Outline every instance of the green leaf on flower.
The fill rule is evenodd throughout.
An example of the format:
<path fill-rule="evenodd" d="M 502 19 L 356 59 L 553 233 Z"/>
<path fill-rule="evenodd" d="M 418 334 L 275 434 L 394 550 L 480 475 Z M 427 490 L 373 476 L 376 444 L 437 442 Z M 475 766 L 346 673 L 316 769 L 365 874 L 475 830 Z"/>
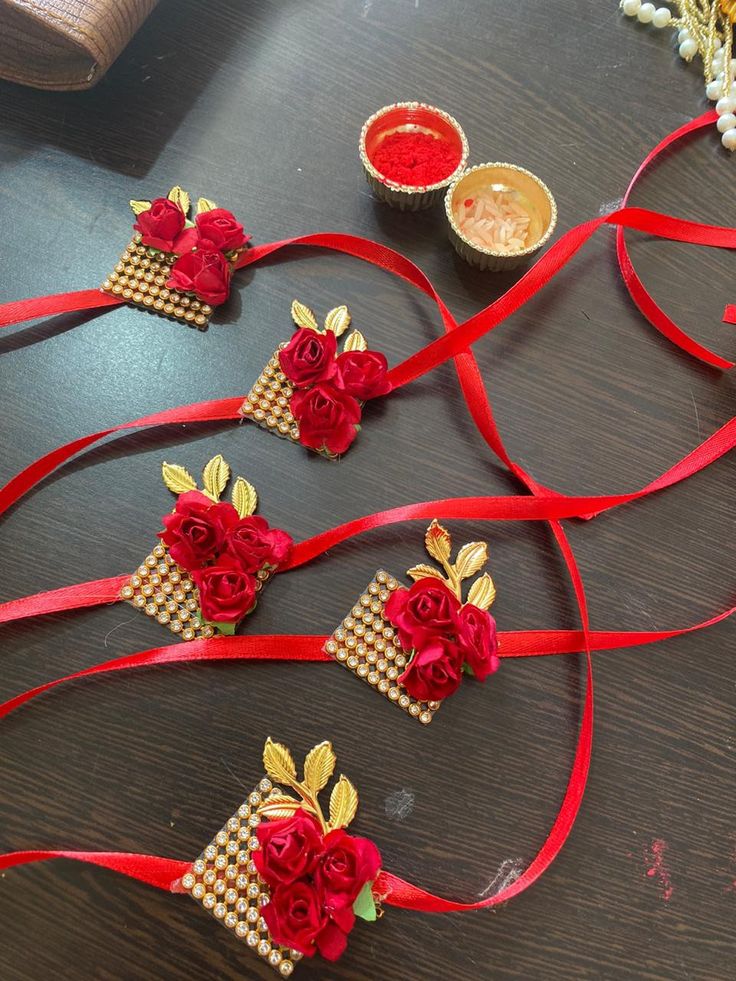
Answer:
<path fill-rule="evenodd" d="M 204 621 L 210 623 L 215 629 L 215 630 L 224 635 L 232 635 L 235 633 L 236 625 L 235 623 Z"/>
<path fill-rule="evenodd" d="M 369 922 L 374 922 L 377 918 L 376 908 L 372 892 L 372 883 L 370 882 L 365 884 L 363 888 L 353 904 L 353 911 L 355 915 Z"/>

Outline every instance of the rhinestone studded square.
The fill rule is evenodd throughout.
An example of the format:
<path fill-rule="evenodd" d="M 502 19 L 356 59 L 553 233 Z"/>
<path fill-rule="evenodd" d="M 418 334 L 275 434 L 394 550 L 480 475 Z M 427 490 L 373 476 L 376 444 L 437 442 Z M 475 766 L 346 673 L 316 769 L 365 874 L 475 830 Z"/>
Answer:
<path fill-rule="evenodd" d="M 208 325 L 213 308 L 199 299 L 192 293 L 182 293 L 166 288 L 171 266 L 178 256 L 141 245 L 141 234 L 136 234 L 113 271 L 101 287 L 104 292 L 119 297 L 134 305 L 204 330 Z"/>
<path fill-rule="evenodd" d="M 162 543 L 158 543 L 121 590 L 121 598 L 157 621 L 185 641 L 216 636 L 212 625 L 200 623 L 197 614 L 199 608 L 198 591 L 188 572 L 177 565 Z M 256 588 L 259 593 L 271 572 L 264 570 L 257 574 Z"/>
<path fill-rule="evenodd" d="M 255 829 L 261 821 L 256 810 L 274 788 L 269 780 L 265 777 L 206 847 L 187 873 L 182 878 L 182 885 L 187 892 L 240 940 L 250 947 L 283 977 L 289 977 L 303 954 L 273 943 L 261 911 L 270 899 L 268 886 L 259 878 L 251 854 L 259 847 Z"/>
<path fill-rule="evenodd" d="M 408 661 L 392 626 L 383 616 L 384 605 L 391 593 L 401 585 L 395 578 L 385 571 L 378 571 L 352 609 L 325 644 L 324 650 L 332 657 L 423 724 L 429 724 L 441 704 L 437 701 L 421 702 L 409 695 L 398 680 Z"/>
<path fill-rule="evenodd" d="M 292 384 L 281 370 L 279 359 L 279 352 L 286 347 L 286 343 L 281 343 L 246 397 L 240 409 L 241 414 L 246 418 L 252 419 L 265 429 L 283 438 L 289 439 L 293 442 L 299 443 L 299 427 L 290 410 L 290 401 L 294 391 Z M 316 451 L 329 458 L 334 459 L 332 455 L 325 451 Z"/>

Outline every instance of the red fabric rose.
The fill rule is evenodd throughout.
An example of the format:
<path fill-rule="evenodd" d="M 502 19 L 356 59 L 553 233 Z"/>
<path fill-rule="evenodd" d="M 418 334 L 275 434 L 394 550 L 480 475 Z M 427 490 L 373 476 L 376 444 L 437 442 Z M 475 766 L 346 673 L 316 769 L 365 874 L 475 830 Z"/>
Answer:
<path fill-rule="evenodd" d="M 166 198 L 159 198 L 152 201 L 149 209 L 140 213 L 133 228 L 141 234 L 143 245 L 169 252 L 176 252 L 175 243 L 177 238 L 184 228 L 185 222 L 185 214 L 178 205 Z"/>
<path fill-rule="evenodd" d="M 425 578 L 414 583 L 409 589 L 401 588 L 392 593 L 385 605 L 385 615 L 397 629 L 401 644 L 407 651 L 420 646 L 427 639 L 436 635 L 454 633 L 457 627 L 457 616 L 461 603 L 442 581 L 432 578 Z"/>
<path fill-rule="evenodd" d="M 207 303 L 215 305 L 220 304 L 228 298 L 231 273 L 231 266 L 223 254 L 217 251 L 197 251 L 182 254 L 173 264 L 169 278 L 166 283 L 166 287 L 183 292 L 191 292 Z"/>
<path fill-rule="evenodd" d="M 256 602 L 256 583 L 254 577 L 242 571 L 235 563 L 224 558 L 216 565 L 209 566 L 191 573 L 191 577 L 199 589 L 199 607 L 203 618 L 214 623 L 236 623 L 252 610 Z"/>
<path fill-rule="evenodd" d="M 382 353 L 368 350 L 364 351 L 357 350 L 341 353 L 336 360 L 337 371 L 335 384 L 348 394 L 362 401 L 387 394 L 392 387 L 387 375 L 388 367 L 386 358 Z"/>
<path fill-rule="evenodd" d="M 174 513 L 163 517 L 165 530 L 158 535 L 167 546 L 174 561 L 184 569 L 191 573 L 217 557 L 224 544 L 227 530 L 238 522 L 238 513 L 231 504 L 224 502 L 216 504 L 197 490 L 179 495 Z"/>
<path fill-rule="evenodd" d="M 314 875 L 315 881 L 321 890 L 323 907 L 338 926 L 347 933 L 354 927 L 355 919 L 353 904 L 366 883 L 374 880 L 381 865 L 381 858 L 378 848 L 368 839 L 350 836 L 343 829 L 329 832 L 324 841 L 324 850 Z"/>
<path fill-rule="evenodd" d="M 246 244 L 250 237 L 245 235 L 243 227 L 229 210 L 221 208 L 216 208 L 196 215 L 195 219 L 197 235 L 197 247 L 204 251 L 228 251 L 237 249 Z"/>
<path fill-rule="evenodd" d="M 439 701 L 454 693 L 461 683 L 463 658 L 457 644 L 446 637 L 437 636 L 429 639 L 421 648 L 417 649 L 404 673 L 398 679 L 409 694 L 419 701 Z"/>
<path fill-rule="evenodd" d="M 322 833 L 317 821 L 300 808 L 291 818 L 263 822 L 257 827 L 256 834 L 261 847 L 251 855 L 261 877 L 272 887 L 290 883 L 311 873 L 315 866 L 322 847 Z"/>
<path fill-rule="evenodd" d="M 496 671 L 501 663 L 498 654 L 498 643 L 495 619 L 489 613 L 478 608 L 471 604 L 467 604 L 460 610 L 457 640 L 461 653 L 477 680 L 482 681 L 490 674 Z"/>
<path fill-rule="evenodd" d="M 328 383 L 321 383 L 308 390 L 295 391 L 290 400 L 290 409 L 299 426 L 301 444 L 317 450 L 325 449 L 330 453 L 338 455 L 346 451 L 356 437 L 361 416 L 360 406 L 354 398 L 338 390 Z"/>
<path fill-rule="evenodd" d="M 278 355 L 281 368 L 296 388 L 303 388 L 330 379 L 334 376 L 336 369 L 335 355 L 337 342 L 333 330 L 320 333 L 308 328 L 301 328 L 296 331 L 287 345 Z"/>
<path fill-rule="evenodd" d="M 322 907 L 321 896 L 313 883 L 303 879 L 292 883 L 279 885 L 271 893 L 270 901 L 261 910 L 272 938 L 275 942 L 299 951 L 307 957 L 313 957 L 317 949 L 325 959 L 333 961 L 338 959 L 344 951 L 347 943 L 347 935 L 333 923 L 329 921 Z"/>
<path fill-rule="evenodd" d="M 229 529 L 225 548 L 245 572 L 256 573 L 265 566 L 275 568 L 283 564 L 289 556 L 293 543 L 292 537 L 281 529 L 270 528 L 266 520 L 258 516 L 249 516 L 241 519 Z"/>

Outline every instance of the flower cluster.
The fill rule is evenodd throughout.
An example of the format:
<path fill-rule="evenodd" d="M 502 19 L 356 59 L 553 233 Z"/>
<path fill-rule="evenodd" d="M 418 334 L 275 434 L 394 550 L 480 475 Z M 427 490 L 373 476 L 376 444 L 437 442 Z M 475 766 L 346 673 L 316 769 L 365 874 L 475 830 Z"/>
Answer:
<path fill-rule="evenodd" d="M 286 532 L 269 526 L 266 520 L 252 514 L 241 518 L 233 503 L 215 502 L 195 489 L 179 495 L 174 512 L 163 518 L 165 530 L 159 534 L 174 561 L 189 573 L 199 590 L 200 613 L 203 619 L 216 625 L 222 630 L 223 625 L 234 625 L 254 608 L 256 601 L 256 574 L 263 569 L 274 570 L 285 562 L 294 542 Z"/>
<path fill-rule="evenodd" d="M 290 399 L 290 411 L 299 424 L 300 442 L 307 447 L 334 455 L 344 453 L 355 439 L 360 427 L 362 402 L 389 392 L 392 388 L 387 373 L 387 361 L 382 353 L 365 349 L 346 350 L 338 355 L 336 333 L 330 329 L 322 332 L 311 327 L 300 327 L 279 354 L 280 367 L 296 390 Z"/>
<path fill-rule="evenodd" d="M 200 199 L 199 208 L 193 223 L 187 220 L 188 198 L 172 191 L 173 197 L 154 199 L 147 209 L 138 213 L 134 229 L 140 233 L 142 244 L 178 256 L 172 267 L 166 286 L 184 293 L 193 293 L 205 302 L 214 305 L 221 304 L 228 296 L 232 267 L 227 255 L 244 247 L 251 236 L 245 236 L 243 227 L 231 212 L 222 208 L 210 207 L 210 203 Z"/>
<path fill-rule="evenodd" d="M 368 839 L 349 835 L 342 829 L 332 830 L 323 835 L 319 822 L 303 809 L 298 809 L 292 817 L 260 823 L 256 832 L 260 847 L 252 856 L 259 874 L 271 889 L 270 901 L 261 910 L 274 942 L 297 950 L 309 958 L 317 952 L 330 961 L 338 959 L 346 948 L 348 934 L 354 926 L 359 899 L 375 878 L 381 865 L 381 856 L 376 846 Z"/>
<path fill-rule="evenodd" d="M 397 629 L 399 639 L 404 649 L 413 652 L 410 662 L 399 680 L 409 694 L 421 701 L 439 701 L 454 693 L 459 686 L 465 670 L 481 681 L 499 668 L 498 645 L 495 620 L 491 614 L 469 603 L 463 605 L 442 581 L 430 578 L 415 582 L 409 589 L 402 588 L 392 593 L 385 606 L 385 615 Z"/>

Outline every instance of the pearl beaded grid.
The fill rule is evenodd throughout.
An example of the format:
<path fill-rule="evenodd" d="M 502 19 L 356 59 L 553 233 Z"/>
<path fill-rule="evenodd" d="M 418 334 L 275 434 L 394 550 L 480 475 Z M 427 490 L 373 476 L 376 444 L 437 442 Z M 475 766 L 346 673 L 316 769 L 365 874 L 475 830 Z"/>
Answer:
<path fill-rule="evenodd" d="M 289 977 L 303 954 L 273 942 L 261 913 L 262 909 L 269 901 L 270 895 L 268 886 L 258 875 L 251 855 L 259 846 L 256 829 L 261 820 L 256 811 L 271 792 L 279 793 L 268 778 L 264 778 L 206 847 L 181 880 L 183 888 L 221 923 L 269 964 L 281 977 Z"/>
<path fill-rule="evenodd" d="M 390 594 L 400 586 L 396 578 L 384 571 L 378 571 L 350 612 L 336 629 L 324 647 L 326 653 L 423 724 L 429 724 L 440 705 L 439 701 L 423 702 L 408 694 L 398 678 L 408 663 L 408 659 L 390 623 L 383 619 L 384 605 Z"/>
<path fill-rule="evenodd" d="M 239 412 L 245 417 L 252 419 L 262 427 L 280 437 L 299 443 L 299 427 L 290 410 L 290 401 L 294 391 L 294 387 L 281 369 L 279 359 L 279 352 L 287 346 L 284 341 L 277 349 L 243 402 Z M 317 451 L 328 459 L 337 459 L 334 455 L 325 450 Z"/>
<path fill-rule="evenodd" d="M 115 269 L 102 285 L 101 289 L 108 294 L 121 298 L 133 305 L 180 321 L 203 331 L 208 325 L 213 308 L 199 299 L 194 293 L 180 293 L 166 287 L 172 265 L 178 256 L 141 245 L 141 235 L 137 233 L 126 249 Z"/>
<path fill-rule="evenodd" d="M 716 103 L 716 110 L 719 116 L 717 127 L 723 146 L 730 151 L 736 150 L 736 59 L 731 57 L 733 44 L 733 23 L 736 16 L 736 4 L 731 0 L 710 0 L 710 5 L 699 0 L 673 0 L 673 4 L 679 9 L 681 16 L 675 17 L 669 7 L 657 7 L 652 3 L 639 0 L 620 0 L 620 8 L 625 15 L 658 28 L 670 27 L 675 30 L 679 56 L 689 63 L 699 54 L 703 62 L 706 98 Z M 719 30 L 724 39 L 718 36 Z"/>
<path fill-rule="evenodd" d="M 197 588 L 189 577 L 189 573 L 176 564 L 163 544 L 158 543 L 121 590 L 121 598 L 157 621 L 185 641 L 216 636 L 214 628 L 208 624 L 201 624 L 199 620 L 199 598 Z M 259 592 L 272 573 L 268 570 L 261 570 L 256 576 L 256 588 Z"/>

